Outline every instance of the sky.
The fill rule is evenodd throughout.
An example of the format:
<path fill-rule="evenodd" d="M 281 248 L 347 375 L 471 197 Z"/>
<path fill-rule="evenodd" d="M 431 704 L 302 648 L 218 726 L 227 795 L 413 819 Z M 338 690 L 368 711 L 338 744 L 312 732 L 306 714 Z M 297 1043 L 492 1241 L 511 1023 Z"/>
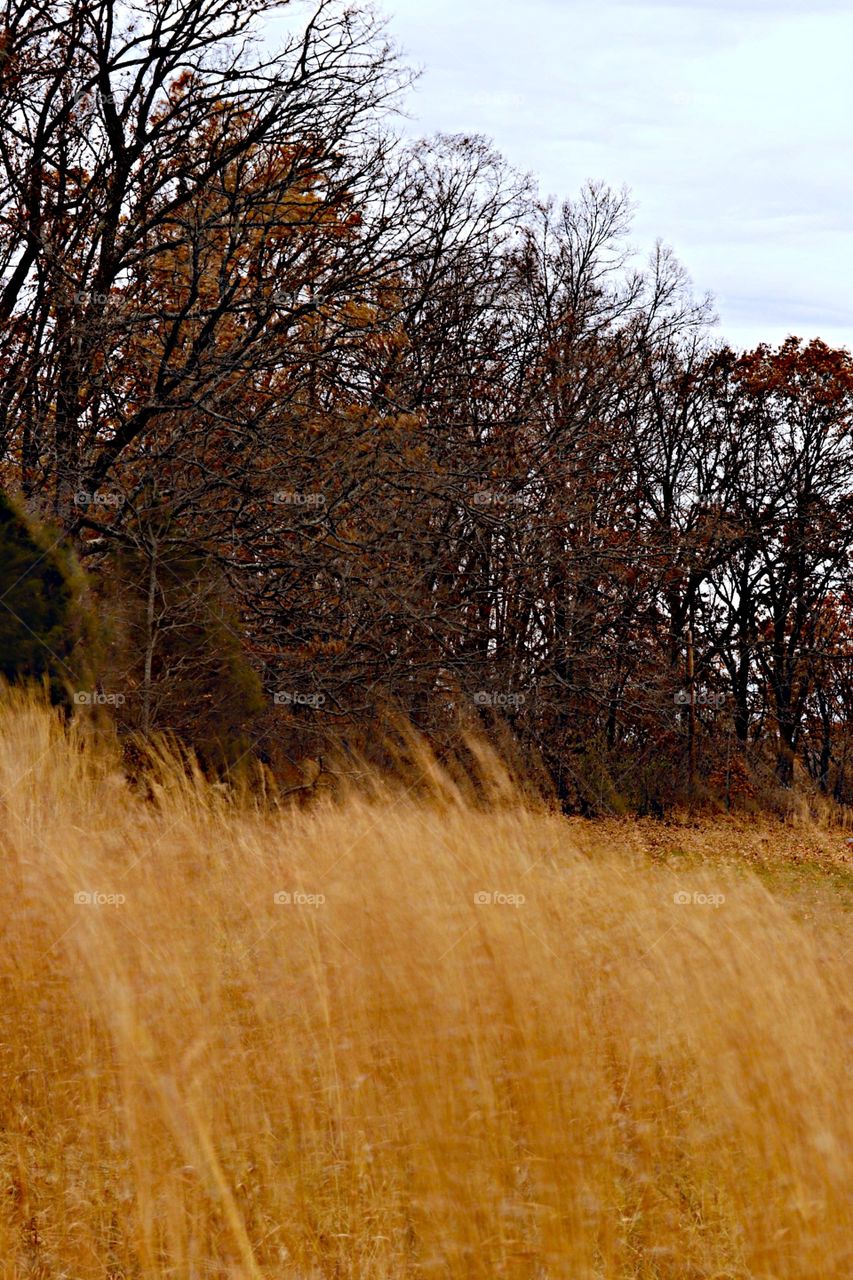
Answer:
<path fill-rule="evenodd" d="M 590 178 L 629 188 L 636 205 L 634 244 L 645 254 L 659 237 L 672 247 L 691 277 L 697 294 L 712 293 L 720 321 L 719 335 L 738 348 L 780 342 L 791 333 L 853 348 L 853 149 L 853 0 L 565 0 L 381 0 L 391 35 L 423 74 L 408 99 L 407 133 L 480 133 L 490 138 L 513 165 L 535 176 L 543 195 L 569 198 Z"/>

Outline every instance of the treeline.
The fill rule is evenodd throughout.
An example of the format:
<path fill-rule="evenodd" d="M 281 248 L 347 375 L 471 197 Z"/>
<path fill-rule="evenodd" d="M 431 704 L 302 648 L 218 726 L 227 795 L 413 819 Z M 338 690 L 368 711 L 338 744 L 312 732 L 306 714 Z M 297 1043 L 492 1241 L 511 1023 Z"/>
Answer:
<path fill-rule="evenodd" d="M 732 799 L 803 777 L 841 802 L 850 801 L 853 693 L 849 598 L 853 528 L 853 359 L 814 340 L 737 354 L 714 340 L 709 302 L 694 300 L 681 267 L 662 245 L 640 266 L 631 246 L 627 195 L 592 183 L 565 204 L 545 203 L 482 139 L 462 136 L 406 143 L 391 128 L 407 75 L 372 15 L 330 2 L 294 17 L 281 50 L 247 41 L 269 0 L 153 0 L 132 20 L 114 0 L 7 1 L 0 39 L 0 476 L 12 503 L 2 525 L 10 552 L 0 585 L 4 672 L 51 675 L 82 701 L 110 702 L 123 727 L 147 734 L 167 728 L 220 763 L 317 753 L 327 740 L 369 747 L 385 717 L 400 712 L 438 744 L 453 742 L 462 726 L 486 729 L 540 762 L 568 808 L 661 807 L 694 788 Z M 74 548 L 90 587 L 62 590 L 90 620 L 68 644 L 38 630 L 20 582 L 37 583 L 53 542 Z"/>

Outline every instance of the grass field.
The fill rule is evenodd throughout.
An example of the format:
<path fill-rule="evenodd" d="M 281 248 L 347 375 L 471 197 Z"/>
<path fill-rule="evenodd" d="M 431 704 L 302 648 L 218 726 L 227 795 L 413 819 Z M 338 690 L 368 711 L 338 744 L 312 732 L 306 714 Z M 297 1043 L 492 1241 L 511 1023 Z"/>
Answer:
<path fill-rule="evenodd" d="M 0 710 L 0 844 L 3 856 L 0 969 L 0 1277 L 46 1280 L 318 1280 L 512 1277 L 521 1280 L 840 1280 L 853 1274 L 850 1071 L 850 873 L 842 835 L 721 821 L 706 827 L 624 823 L 582 824 L 501 801 L 478 811 L 434 771 L 431 797 L 392 793 L 277 814 L 231 807 L 222 792 L 164 766 L 151 801 L 130 791 L 110 755 L 33 704 L 6 696 Z"/>

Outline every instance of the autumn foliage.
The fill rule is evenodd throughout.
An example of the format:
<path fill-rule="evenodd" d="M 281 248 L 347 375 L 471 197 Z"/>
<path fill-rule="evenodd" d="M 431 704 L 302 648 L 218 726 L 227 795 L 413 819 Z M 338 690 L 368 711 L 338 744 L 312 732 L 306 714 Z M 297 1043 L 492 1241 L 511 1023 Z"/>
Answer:
<path fill-rule="evenodd" d="M 850 551 L 853 540 L 853 361 L 817 339 L 737 354 L 715 340 L 708 301 L 696 300 L 672 252 L 658 244 L 645 264 L 630 251 L 628 196 L 591 182 L 565 203 L 543 202 L 483 139 L 463 135 L 406 143 L 394 135 L 391 115 L 407 77 L 375 18 L 327 1 L 269 57 L 243 41 L 267 3 L 157 0 L 129 26 L 113 0 L 69 0 L 48 10 L 28 0 L 5 8 L 0 83 L 4 143 L 0 157 L 0 479 L 34 517 L 53 521 L 83 562 L 106 632 L 100 683 L 119 695 L 124 729 L 175 732 L 210 762 L 262 761 L 276 771 L 287 757 L 378 743 L 389 717 L 404 716 L 444 749 L 473 727 L 525 756 L 568 809 L 661 811 L 680 798 L 738 803 L 755 794 L 783 807 L 793 784 L 850 801 Z"/>

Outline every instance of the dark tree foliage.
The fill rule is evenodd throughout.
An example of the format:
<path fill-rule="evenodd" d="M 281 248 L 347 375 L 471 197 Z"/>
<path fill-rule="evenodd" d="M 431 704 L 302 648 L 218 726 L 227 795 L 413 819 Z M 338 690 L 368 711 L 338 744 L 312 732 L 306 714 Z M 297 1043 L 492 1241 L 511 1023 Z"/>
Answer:
<path fill-rule="evenodd" d="M 815 339 L 737 354 L 714 340 L 709 302 L 696 300 L 674 255 L 659 243 L 645 262 L 630 249 L 630 199 L 595 182 L 564 203 L 543 202 L 482 138 L 461 135 L 405 144 L 394 136 L 388 113 L 407 77 L 370 11 L 322 0 L 307 20 L 285 4 L 285 44 L 269 52 L 249 39 L 269 0 L 154 0 L 132 12 L 113 0 L 7 0 L 0 32 L 0 479 L 31 515 L 52 518 L 87 568 L 109 636 L 105 677 L 123 724 L 145 735 L 168 729 L 222 760 L 319 754 L 336 741 L 379 750 L 383 718 L 400 713 L 445 750 L 469 727 L 493 736 L 547 772 L 564 806 L 588 812 L 634 807 L 659 815 L 675 799 L 705 795 L 731 804 L 805 785 L 850 803 L 853 759 L 853 360 Z M 65 662 L 69 600 L 55 556 L 9 507 L 2 669 L 37 677 Z"/>

